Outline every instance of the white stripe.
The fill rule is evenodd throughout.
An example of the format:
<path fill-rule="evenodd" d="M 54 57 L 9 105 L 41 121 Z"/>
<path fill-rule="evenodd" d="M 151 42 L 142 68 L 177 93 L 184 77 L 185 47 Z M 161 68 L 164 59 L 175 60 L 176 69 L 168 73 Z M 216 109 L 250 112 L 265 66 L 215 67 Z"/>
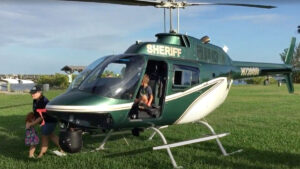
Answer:
<path fill-rule="evenodd" d="M 69 112 L 74 112 L 74 113 L 78 112 L 82 112 L 99 113 L 106 113 L 112 111 L 126 110 L 131 108 L 133 103 L 128 103 L 124 104 L 108 105 L 86 106 L 74 106 L 56 105 L 47 105 L 46 108 L 47 110 L 52 111 Z"/>
<path fill-rule="evenodd" d="M 166 97 L 166 102 L 180 98 L 195 92 L 207 87 L 213 85 L 217 83 L 219 83 L 224 80 L 224 77 L 220 77 L 222 78 L 217 78 L 201 84 L 194 87 L 188 90 L 183 92 L 179 92 L 175 94 L 169 95 Z"/>
<path fill-rule="evenodd" d="M 206 116 L 213 111 L 224 102 L 228 94 L 230 87 L 232 83 L 232 80 L 228 81 L 227 78 L 223 77 L 222 79 L 211 88 L 204 93 L 199 96 L 185 111 L 181 116 L 175 123 L 176 124 L 180 124 L 187 123 L 200 120 L 202 118 Z"/>
<path fill-rule="evenodd" d="M 86 106 L 79 106 L 71 105 L 73 106 L 59 105 L 48 105 L 47 104 L 46 109 L 50 111 L 69 112 L 79 113 L 84 112 L 97 113 L 102 114 L 100 113 L 105 113 L 113 111 L 128 110 L 132 108 L 133 102 L 129 103 L 112 105 L 106 105 Z M 217 78 L 206 82 L 187 90 L 183 92 L 179 92 L 171 95 L 166 96 L 166 102 L 181 98 L 192 93 L 203 89 L 204 88 L 217 83 L 221 83 L 219 82 L 225 79 L 223 78 Z"/>

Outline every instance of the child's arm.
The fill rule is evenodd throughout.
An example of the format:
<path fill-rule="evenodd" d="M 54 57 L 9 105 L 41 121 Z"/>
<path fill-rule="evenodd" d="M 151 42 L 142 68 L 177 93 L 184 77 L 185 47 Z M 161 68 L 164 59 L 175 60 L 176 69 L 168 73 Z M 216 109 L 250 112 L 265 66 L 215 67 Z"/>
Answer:
<path fill-rule="evenodd" d="M 153 100 L 153 95 L 151 94 L 149 98 L 149 100 L 147 104 L 150 108 L 151 105 Z"/>
<path fill-rule="evenodd" d="M 40 123 L 42 120 L 42 119 L 43 118 L 39 117 L 37 118 L 32 122 L 27 122 L 26 125 L 26 129 L 30 128 L 30 127 Z"/>

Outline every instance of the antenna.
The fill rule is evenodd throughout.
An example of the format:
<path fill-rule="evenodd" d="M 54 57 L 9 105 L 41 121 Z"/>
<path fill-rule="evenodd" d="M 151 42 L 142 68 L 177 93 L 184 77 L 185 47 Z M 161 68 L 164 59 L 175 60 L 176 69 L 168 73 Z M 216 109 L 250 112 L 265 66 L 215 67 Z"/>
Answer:
<path fill-rule="evenodd" d="M 180 24 L 179 21 L 180 23 L 179 18 L 179 8 L 177 8 L 177 31 L 179 34 L 179 26 Z"/>
<path fill-rule="evenodd" d="M 166 9 L 164 7 L 164 31 L 166 34 Z"/>
<path fill-rule="evenodd" d="M 170 14 L 170 33 L 173 29 L 172 24 L 172 8 L 169 8 Z"/>

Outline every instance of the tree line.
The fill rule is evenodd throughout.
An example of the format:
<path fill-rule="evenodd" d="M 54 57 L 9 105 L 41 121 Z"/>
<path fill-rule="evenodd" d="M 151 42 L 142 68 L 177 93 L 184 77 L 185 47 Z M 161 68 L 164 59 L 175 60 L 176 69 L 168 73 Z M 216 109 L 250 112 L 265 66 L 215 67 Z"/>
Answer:
<path fill-rule="evenodd" d="M 294 68 L 300 70 L 300 42 L 297 47 L 293 50 L 295 50 L 294 53 L 291 63 Z M 300 83 L 300 73 L 299 71 L 297 72 L 293 72 L 292 76 L 293 78 L 293 82 L 296 83 Z M 288 53 L 288 48 L 287 48 L 281 53 L 280 54 L 281 58 L 283 62 L 284 62 L 284 61 L 286 57 L 287 51 Z"/>

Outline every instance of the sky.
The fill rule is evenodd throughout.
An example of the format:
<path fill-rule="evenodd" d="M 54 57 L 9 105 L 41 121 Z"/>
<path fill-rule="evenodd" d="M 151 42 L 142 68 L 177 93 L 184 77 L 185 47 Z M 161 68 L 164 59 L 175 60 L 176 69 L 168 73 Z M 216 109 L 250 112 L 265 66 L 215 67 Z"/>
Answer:
<path fill-rule="evenodd" d="M 30 0 L 0 0 L 0 74 L 46 74 L 63 73 L 60 69 L 66 65 L 86 66 L 98 58 L 112 54 L 121 54 L 137 40 L 144 41 L 156 41 L 154 34 L 163 32 L 163 9 L 151 7 L 129 6 L 108 4 L 49 0 L 34 1 Z M 300 23 L 300 3 L 292 0 L 287 0 L 283 3 L 279 0 L 229 0 L 225 2 L 253 3 L 278 6 L 274 9 L 265 9 L 225 6 L 204 6 L 192 7 L 180 10 L 180 32 L 197 38 L 207 35 L 211 38 L 211 43 L 222 47 L 226 45 L 229 49 L 228 53 L 232 60 L 275 63 L 282 63 L 279 54 L 288 47 L 293 36 L 297 38 L 298 45 L 300 36 L 297 32 L 297 27 Z M 224 2 L 215 0 L 207 0 L 206 2 Z M 205 2 L 198 0 L 192 2 Z M 175 28 L 178 23 L 174 22 Z"/>

